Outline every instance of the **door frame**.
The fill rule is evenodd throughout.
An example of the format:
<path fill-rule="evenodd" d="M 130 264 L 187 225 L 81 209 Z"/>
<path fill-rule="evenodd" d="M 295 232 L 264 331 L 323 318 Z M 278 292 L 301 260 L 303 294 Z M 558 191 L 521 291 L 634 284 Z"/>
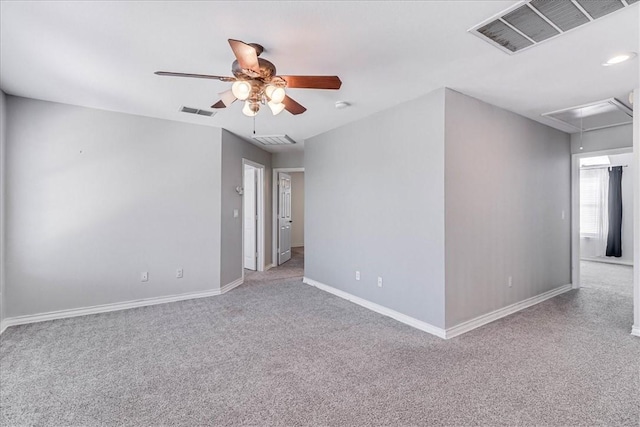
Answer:
<path fill-rule="evenodd" d="M 622 154 L 634 153 L 634 158 L 638 158 L 638 154 L 633 146 L 622 148 L 574 153 L 571 162 L 571 270 L 572 288 L 577 289 L 581 288 L 580 260 L 580 181 L 580 170 L 579 165 L 580 159 L 589 157 Z M 638 265 L 638 255 L 639 242 L 638 231 L 634 229 L 634 263 L 633 267 L 634 273 L 634 278 L 637 276 L 640 265 Z M 637 222 L 640 212 L 636 212 L 640 201 L 636 191 L 634 191 L 634 217 Z M 637 296 L 634 300 L 634 313 L 637 317 L 640 309 L 640 302 Z M 637 278 L 634 282 L 634 295 L 637 295 L 640 287 Z M 632 333 L 637 336 L 636 326 L 632 326 Z M 636 171 L 634 167 L 634 173 L 638 174 L 640 171 Z M 638 179 L 635 179 L 634 186 L 636 185 Z M 637 162 L 633 165 L 636 166 Z"/>
<path fill-rule="evenodd" d="M 242 182 L 244 186 L 244 176 L 245 164 L 255 168 L 257 177 L 256 188 L 256 200 L 257 225 L 256 229 L 257 237 L 256 250 L 258 255 L 256 266 L 258 272 L 265 271 L 265 215 L 264 180 L 265 166 L 244 158 L 242 160 Z M 241 259 L 241 268 L 242 280 L 244 281 L 245 270 L 244 265 L 244 207 L 244 195 L 242 195 L 241 223 L 242 227 L 241 244 L 242 248 Z"/>
<path fill-rule="evenodd" d="M 635 107 L 633 111 L 633 150 L 634 180 L 633 184 L 634 188 L 634 268 L 633 272 L 634 282 L 634 321 L 631 334 L 640 337 L 640 195 L 640 157 L 640 87 L 636 87 L 633 92 L 633 104 Z"/>
<path fill-rule="evenodd" d="M 272 234 L 272 262 L 269 268 L 274 267 L 278 265 L 278 224 L 278 186 L 279 182 L 278 177 L 279 172 L 289 173 L 292 172 L 305 172 L 305 167 L 298 167 L 296 168 L 273 168 L 273 177 L 272 184 L 273 182 L 272 195 Z"/>

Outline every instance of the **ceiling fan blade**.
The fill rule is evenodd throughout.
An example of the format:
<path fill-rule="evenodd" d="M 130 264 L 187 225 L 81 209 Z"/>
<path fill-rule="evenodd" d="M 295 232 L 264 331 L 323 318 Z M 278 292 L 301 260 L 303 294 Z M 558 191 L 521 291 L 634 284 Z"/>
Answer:
<path fill-rule="evenodd" d="M 241 41 L 232 39 L 228 39 L 228 41 L 236 58 L 238 61 L 238 63 L 243 70 L 248 69 L 258 73 L 260 72 L 258 57 L 256 49 L 252 46 Z"/>
<path fill-rule="evenodd" d="M 218 80 L 226 82 L 231 82 L 237 80 L 233 77 L 220 76 L 210 75 L 199 74 L 181 73 L 161 71 L 156 71 L 154 74 L 161 76 L 172 76 L 183 77 L 196 78 L 211 79 Z"/>
<path fill-rule="evenodd" d="M 340 89 L 342 83 L 338 76 L 278 76 L 287 82 L 287 88 L 298 88 L 321 89 L 331 89 L 335 90 Z"/>
<path fill-rule="evenodd" d="M 294 115 L 297 115 L 305 112 L 306 108 L 288 96 L 286 94 L 283 103 L 287 111 Z"/>
<path fill-rule="evenodd" d="M 231 90 L 227 90 L 227 91 L 219 93 L 219 95 L 221 99 L 213 105 L 212 104 L 212 108 L 225 108 L 235 102 L 237 98 L 234 96 L 232 91 Z"/>

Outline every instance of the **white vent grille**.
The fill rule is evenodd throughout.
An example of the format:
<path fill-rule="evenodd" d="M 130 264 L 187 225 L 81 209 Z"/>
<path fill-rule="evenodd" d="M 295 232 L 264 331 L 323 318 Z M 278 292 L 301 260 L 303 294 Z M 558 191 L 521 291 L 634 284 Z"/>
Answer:
<path fill-rule="evenodd" d="M 257 135 L 253 135 L 253 139 L 265 145 L 289 145 L 297 143 L 287 135 L 265 135 L 261 136 Z"/>
<path fill-rule="evenodd" d="M 194 114 L 209 117 L 211 117 L 216 114 L 216 113 L 212 111 L 194 108 L 190 107 L 182 106 L 179 111 L 186 113 Z"/>
<path fill-rule="evenodd" d="M 605 100 L 552 112 L 541 114 L 543 116 L 570 126 L 575 129 L 575 132 L 581 131 L 588 131 L 632 123 L 633 121 L 633 111 L 615 98 L 611 98 Z"/>
<path fill-rule="evenodd" d="M 525 0 L 472 28 L 470 32 L 506 52 L 510 54 L 516 53 L 558 36 L 566 32 L 636 3 L 639 0 Z"/>

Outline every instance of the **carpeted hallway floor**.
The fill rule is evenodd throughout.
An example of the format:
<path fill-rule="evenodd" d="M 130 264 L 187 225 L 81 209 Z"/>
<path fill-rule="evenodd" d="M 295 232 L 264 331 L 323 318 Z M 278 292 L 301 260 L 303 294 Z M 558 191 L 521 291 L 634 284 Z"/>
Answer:
<path fill-rule="evenodd" d="M 110 425 L 136 426 L 269 425 L 329 425 L 334 426 L 405 425 L 638 426 L 640 415 L 640 338 L 629 336 L 633 301 L 621 293 L 589 287 L 562 295 L 446 342 L 301 283 L 299 276 L 281 280 L 251 281 L 222 296 L 8 328 L 0 340 L 0 425 L 77 426 Z"/>
<path fill-rule="evenodd" d="M 301 279 L 304 273 L 304 247 L 292 247 L 291 250 L 292 255 L 290 260 L 281 265 L 264 272 L 253 271 L 245 269 L 245 273 L 244 284 L 251 284 L 270 283 L 278 281 L 283 281 L 293 279 Z"/>

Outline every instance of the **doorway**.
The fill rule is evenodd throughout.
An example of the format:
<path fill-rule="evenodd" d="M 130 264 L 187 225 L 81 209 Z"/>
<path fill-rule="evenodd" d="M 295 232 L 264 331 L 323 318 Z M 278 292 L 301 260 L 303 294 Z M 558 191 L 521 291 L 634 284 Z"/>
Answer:
<path fill-rule="evenodd" d="M 242 215 L 243 268 L 243 279 L 245 270 L 258 271 L 264 271 L 264 166 L 243 158 Z"/>
<path fill-rule="evenodd" d="M 273 266 L 280 266 L 294 259 L 295 264 L 303 262 L 304 252 L 304 168 L 277 168 L 273 170 L 273 192 L 273 256 L 272 260 Z"/>
<path fill-rule="evenodd" d="M 574 288 L 587 288 L 595 291 L 610 292 L 633 299 L 634 239 L 633 223 L 634 219 L 634 175 L 633 152 L 631 148 L 625 148 L 585 153 L 573 154 L 572 165 L 572 280 Z"/>

